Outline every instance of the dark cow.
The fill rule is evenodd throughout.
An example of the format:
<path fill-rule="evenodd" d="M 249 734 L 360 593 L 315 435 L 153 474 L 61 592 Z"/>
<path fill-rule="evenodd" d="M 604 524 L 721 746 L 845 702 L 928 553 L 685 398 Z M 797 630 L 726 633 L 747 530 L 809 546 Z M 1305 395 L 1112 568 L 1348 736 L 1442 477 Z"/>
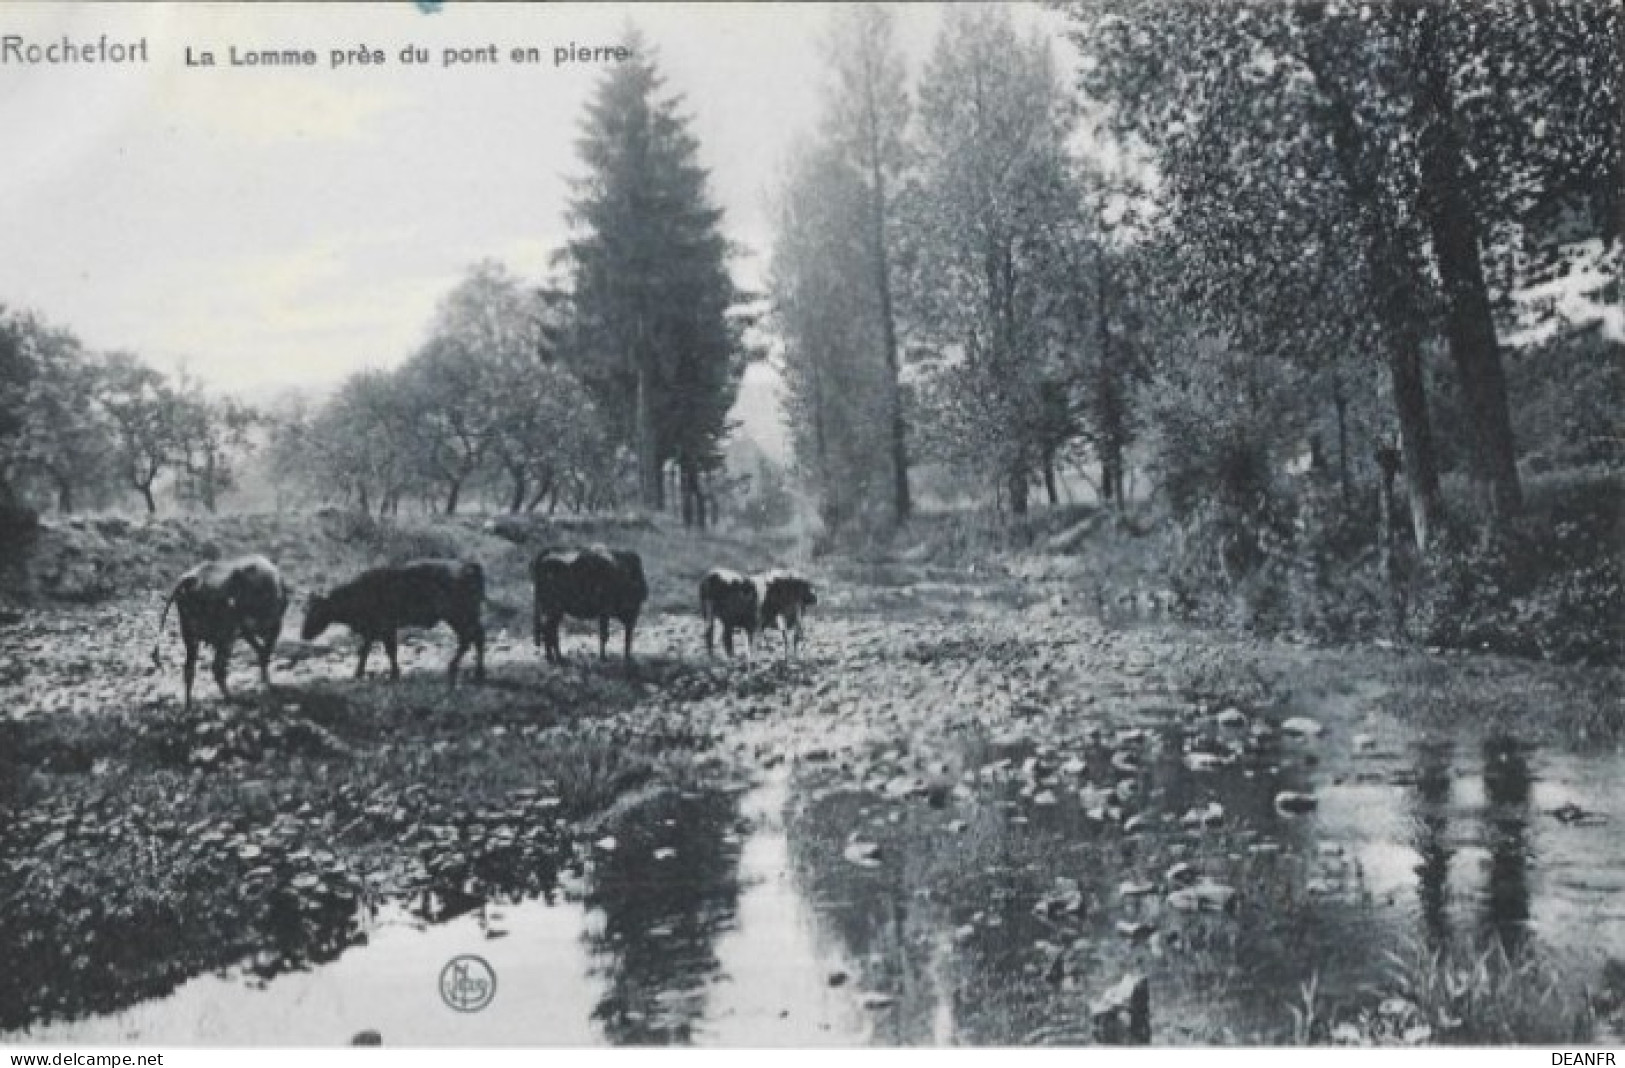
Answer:
<path fill-rule="evenodd" d="M 756 584 L 750 577 L 732 570 L 719 568 L 708 572 L 699 585 L 701 614 L 706 626 L 705 636 L 708 655 L 715 656 L 714 644 L 716 624 L 721 623 L 723 646 L 726 656 L 734 656 L 733 636 L 736 628 L 745 631 L 747 660 L 752 656 L 755 636 L 759 626 L 760 593 Z"/>
<path fill-rule="evenodd" d="M 429 628 L 445 621 L 454 631 L 459 642 L 449 667 L 449 679 L 454 685 L 461 660 L 471 645 L 475 648 L 475 678 L 482 681 L 485 634 L 481 619 L 485 575 L 479 563 L 440 559 L 426 559 L 369 570 L 325 595 L 315 594 L 309 599 L 301 637 L 310 642 L 335 623 L 347 626 L 362 640 L 355 677 L 362 678 L 373 643 L 381 640 L 390 661 L 391 677 L 398 680 L 397 631 L 403 627 Z"/>
<path fill-rule="evenodd" d="M 629 551 L 612 551 L 600 544 L 587 548 L 551 548 L 543 550 L 530 565 L 534 594 L 533 629 L 535 643 L 544 649 L 548 662 L 563 662 L 559 641 L 559 627 L 564 616 L 599 621 L 600 659 L 606 658 L 610 619 L 617 619 L 624 628 L 624 658 L 630 663 L 635 625 L 649 591 L 639 555 Z"/>
<path fill-rule="evenodd" d="M 229 697 L 226 672 L 232 646 L 240 635 L 257 654 L 262 682 L 269 688 L 268 665 L 279 636 L 291 593 L 275 566 L 263 556 L 251 555 L 223 561 L 211 561 L 195 567 L 181 576 L 163 608 L 152 654 L 154 666 L 161 664 L 159 643 L 171 603 L 176 607 L 186 657 L 183 671 L 185 708 L 190 708 L 199 644 L 208 643 L 214 650 L 212 672 L 223 695 Z"/>
<path fill-rule="evenodd" d="M 754 578 L 761 600 L 759 613 L 760 627 L 763 631 L 776 625 L 784 641 L 786 660 L 798 654 L 802 637 L 802 620 L 806 611 L 818 602 L 810 582 L 792 571 L 773 570 Z"/>
<path fill-rule="evenodd" d="M 714 632 L 716 622 L 722 623 L 724 651 L 733 656 L 733 630 L 738 627 L 745 631 L 747 659 L 751 657 L 757 634 L 776 624 L 785 642 L 785 654 L 787 659 L 798 650 L 801 636 L 801 619 L 806 609 L 817 603 L 811 584 L 790 571 L 775 570 L 751 578 L 727 569 L 714 569 L 700 583 L 701 612 L 706 624 L 707 653 L 714 655 Z"/>

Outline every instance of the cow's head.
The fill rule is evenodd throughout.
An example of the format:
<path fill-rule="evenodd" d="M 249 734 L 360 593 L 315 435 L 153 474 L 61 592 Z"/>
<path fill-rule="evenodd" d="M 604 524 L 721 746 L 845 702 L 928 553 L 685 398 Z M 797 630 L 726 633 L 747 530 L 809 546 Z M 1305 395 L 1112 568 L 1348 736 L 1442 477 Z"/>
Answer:
<path fill-rule="evenodd" d="M 302 640 L 311 641 L 321 635 L 333 621 L 328 598 L 321 594 L 313 593 L 307 603 L 301 634 Z"/>
<path fill-rule="evenodd" d="M 764 597 L 764 609 L 780 613 L 794 608 L 798 612 L 818 603 L 812 585 L 808 580 L 794 574 L 776 574 L 768 580 Z"/>

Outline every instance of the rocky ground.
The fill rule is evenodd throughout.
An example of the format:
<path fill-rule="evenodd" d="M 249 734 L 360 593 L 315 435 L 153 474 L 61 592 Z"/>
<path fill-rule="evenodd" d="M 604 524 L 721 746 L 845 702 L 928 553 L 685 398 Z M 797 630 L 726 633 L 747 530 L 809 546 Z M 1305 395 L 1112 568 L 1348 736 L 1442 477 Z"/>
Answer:
<path fill-rule="evenodd" d="M 448 689 L 440 672 L 451 647 L 446 633 L 420 634 L 403 645 L 403 681 L 353 680 L 349 639 L 283 643 L 265 693 L 245 653 L 235 663 L 229 702 L 200 680 L 197 707 L 180 710 L 177 643 L 160 671 L 147 658 L 161 585 L 133 597 L 15 612 L 0 629 L 0 910 L 5 914 L 0 1029 L 125 1006 L 203 970 L 245 960 L 263 976 L 332 958 L 358 937 L 358 909 L 405 900 L 430 920 L 491 896 L 537 893 L 631 827 L 640 802 L 664 792 L 792 775 L 791 848 L 813 882 L 839 872 L 833 924 L 870 925 L 879 894 L 915 900 L 892 952 L 860 954 L 876 1010 L 896 1013 L 890 1041 L 931 1041 L 908 974 L 944 954 L 986 965 L 961 969 L 960 1042 L 1134 1040 L 1137 999 L 1152 990 L 1156 1041 L 1506 1041 L 1585 1033 L 1613 1003 L 1567 992 L 1540 1034 L 1470 1032 L 1457 1007 L 1382 990 L 1379 968 L 1333 966 L 1351 930 L 1325 903 L 1371 897 L 1354 863 L 1310 832 L 1320 787 L 1410 775 L 1403 749 L 1428 731 L 1462 741 L 1505 727 L 1539 737 L 1541 708 L 1590 704 L 1604 724 L 1618 675 L 1380 648 L 1315 650 L 1197 632 L 1157 619 L 1105 622 L 1069 581 L 894 562 L 881 570 L 833 560 L 812 569 L 821 597 L 802 660 L 782 662 L 775 637 L 753 665 L 709 661 L 683 591 L 704 559 L 752 567 L 737 545 L 688 545 L 662 570 L 634 668 L 596 661 L 584 630 L 566 639 L 571 664 L 546 667 L 522 633 L 521 552 L 484 535 L 499 564 L 487 683 Z M 1324 968 L 1346 977 L 1334 1007 L 1312 988 Z M 1480 713 L 1468 729 L 1459 716 L 1464 693 Z"/>

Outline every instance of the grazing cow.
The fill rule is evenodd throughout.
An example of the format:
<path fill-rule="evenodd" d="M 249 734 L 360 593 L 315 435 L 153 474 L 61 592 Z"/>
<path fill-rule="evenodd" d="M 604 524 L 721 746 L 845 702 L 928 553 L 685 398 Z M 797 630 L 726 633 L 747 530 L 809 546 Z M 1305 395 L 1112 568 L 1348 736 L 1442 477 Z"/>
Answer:
<path fill-rule="evenodd" d="M 648 590 L 640 557 L 631 551 L 612 551 L 601 544 L 586 548 L 551 548 L 543 550 L 532 562 L 531 571 L 534 593 L 533 630 L 535 643 L 544 649 L 548 662 L 563 662 L 559 641 L 559 626 L 564 616 L 599 621 L 600 659 L 606 658 L 610 619 L 617 619 L 624 628 L 624 659 L 631 662 L 634 629 Z"/>
<path fill-rule="evenodd" d="M 425 559 L 369 570 L 325 595 L 311 595 L 301 633 L 305 641 L 313 640 L 334 623 L 348 626 L 362 641 L 355 676 L 362 679 L 373 643 L 381 640 L 390 661 L 391 677 L 398 680 L 397 629 L 404 627 L 430 628 L 445 621 L 455 632 L 459 644 L 449 666 L 449 680 L 455 685 L 460 662 L 471 644 L 475 650 L 475 678 L 482 681 L 485 634 L 481 619 L 485 575 L 479 563 L 440 559 Z"/>
<path fill-rule="evenodd" d="M 184 706 L 190 708 L 199 644 L 207 642 L 215 650 L 212 672 L 223 695 L 229 697 L 226 672 L 232 645 L 240 635 L 257 654 L 263 684 L 270 687 L 268 665 L 279 635 L 291 592 L 275 566 L 263 556 L 252 555 L 223 561 L 209 561 L 190 570 L 182 576 L 164 604 L 151 657 L 156 668 L 160 663 L 159 644 L 171 603 L 175 606 L 186 653 L 184 668 Z"/>
<path fill-rule="evenodd" d="M 759 618 L 761 631 L 776 625 L 785 643 L 785 656 L 787 660 L 798 654 L 802 637 L 802 619 L 806 610 L 818 603 L 811 582 L 793 572 L 782 570 L 773 570 L 752 579 L 758 588 L 760 600 Z"/>
<path fill-rule="evenodd" d="M 734 656 L 733 638 L 735 629 L 744 629 L 747 660 L 752 656 L 755 636 L 760 624 L 760 593 L 756 583 L 748 576 L 732 570 L 718 568 L 706 573 L 699 586 L 701 613 L 706 625 L 705 637 L 708 656 L 715 656 L 714 642 L 716 624 L 721 622 L 723 648 L 728 657 Z"/>
<path fill-rule="evenodd" d="M 714 632 L 716 622 L 722 623 L 724 651 L 729 656 L 733 656 L 733 630 L 739 628 L 745 630 L 747 659 L 751 658 L 757 634 L 776 624 L 784 638 L 786 658 L 794 654 L 800 643 L 802 614 L 817 601 L 809 582 L 791 572 L 775 570 L 752 578 L 726 569 L 714 569 L 700 583 L 701 612 L 706 624 L 706 642 L 708 654 L 714 655 Z"/>

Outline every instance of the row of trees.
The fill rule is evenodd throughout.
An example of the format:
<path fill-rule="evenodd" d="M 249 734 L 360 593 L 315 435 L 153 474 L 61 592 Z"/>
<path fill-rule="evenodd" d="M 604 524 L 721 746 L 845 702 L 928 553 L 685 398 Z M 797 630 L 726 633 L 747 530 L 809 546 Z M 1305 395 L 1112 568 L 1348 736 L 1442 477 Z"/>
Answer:
<path fill-rule="evenodd" d="M 1213 501 L 1238 512 L 1258 508 L 1267 474 L 1308 444 L 1312 463 L 1337 470 L 1346 495 L 1384 441 L 1398 440 L 1416 547 L 1427 553 L 1440 525 L 1440 474 L 1455 465 L 1473 482 L 1492 528 L 1519 511 L 1522 497 L 1504 338 L 1552 323 L 1535 373 L 1572 385 L 1556 353 L 1608 337 L 1605 319 L 1620 306 L 1621 8 L 1605 2 L 1211 4 L 1194 0 L 1084 0 L 1057 6 L 1078 57 L 1076 86 L 1065 85 L 1044 31 L 1020 32 L 1005 9 L 950 9 L 912 93 L 888 12 L 870 7 L 840 13 L 831 36 L 824 122 L 786 181 L 771 274 L 799 464 L 831 523 L 878 510 L 894 521 L 908 517 L 907 463 L 943 462 L 975 478 L 1019 516 L 1037 484 L 1054 500 L 1057 466 L 1093 460 L 1102 498 L 1122 502 L 1126 458 L 1137 443 L 1180 513 Z M 1571 297 L 1579 284 L 1589 315 L 1557 314 L 1558 300 L 1518 299 L 1542 288 Z"/>
<path fill-rule="evenodd" d="M 236 482 L 241 459 L 262 416 L 233 398 L 211 395 L 189 374 L 167 375 L 126 352 L 99 354 L 88 351 L 73 333 L 34 314 L 0 309 L 0 504 L 15 506 L 31 500 L 49 500 L 62 512 L 111 503 L 128 494 L 137 494 L 150 514 L 158 510 L 156 487 L 168 479 L 180 499 L 213 511 Z"/>
<path fill-rule="evenodd" d="M 1070 150 L 1078 120 L 1043 37 L 1019 32 L 1006 11 L 947 10 L 939 41 L 912 100 L 890 12 L 869 6 L 839 15 L 828 43 L 832 79 L 820 134 L 794 163 L 785 188 L 771 271 L 796 450 L 805 479 L 819 494 L 826 522 L 837 525 L 864 514 L 902 522 L 910 513 L 909 462 L 945 463 L 976 478 L 1017 515 L 1026 513 L 1034 483 L 1056 501 L 1058 469 L 1087 449 L 1100 461 L 1102 494 L 1120 499 L 1132 423 L 1129 389 L 1144 369 L 1129 330 L 1137 313 L 1129 299 L 1136 258 L 1114 231 L 1122 224 L 1117 185 L 1084 170 Z"/>
<path fill-rule="evenodd" d="M 603 506 L 615 490 L 618 453 L 592 396 L 558 358 L 560 302 L 554 293 L 527 287 L 502 265 L 488 260 L 474 266 L 440 304 L 425 341 L 401 366 L 391 371 L 365 370 L 351 375 L 325 403 L 315 407 L 293 402 L 272 421 L 269 455 L 273 478 L 285 485 L 303 485 L 317 496 L 382 514 L 396 514 L 404 498 L 450 514 L 475 490 L 515 512 L 565 504 L 576 509 Z"/>
<path fill-rule="evenodd" d="M 1620 8 L 1608 3 L 1365 4 L 1309 3 L 1240 10 L 1167 0 L 1093 1 L 1070 7 L 1074 42 L 1086 56 L 1079 88 L 1104 105 L 1113 131 L 1144 148 L 1161 182 L 1156 240 L 1179 277 L 1167 280 L 1189 322 L 1256 355 L 1264 366 L 1336 381 L 1345 395 L 1373 358 L 1383 372 L 1387 422 L 1398 430 L 1416 544 L 1425 553 L 1440 522 L 1438 397 L 1429 397 L 1428 352 L 1441 349 L 1453 370 L 1454 424 L 1448 428 L 1492 526 L 1518 512 L 1522 500 L 1502 338 L 1514 321 L 1513 293 L 1564 272 L 1577 240 L 1593 239 L 1619 250 L 1621 130 Z"/>
<path fill-rule="evenodd" d="M 319 403 L 297 394 L 265 416 L 229 400 L 210 398 L 187 376 L 171 380 L 129 355 L 92 356 L 68 333 L 27 314 L 0 320 L 0 493 L 19 500 L 50 492 L 61 510 L 112 499 L 116 485 L 135 489 L 155 512 L 154 486 L 172 474 L 181 494 L 212 510 L 254 448 L 281 497 L 341 501 L 368 511 L 395 513 L 404 499 L 451 514 L 473 493 L 516 512 L 543 506 L 595 509 L 633 502 L 658 511 L 674 498 L 687 524 L 712 522 L 719 497 L 735 488 L 723 475 L 723 443 L 750 347 L 749 297 L 736 289 L 728 267 L 732 255 L 679 99 L 666 92 L 648 48 L 633 38 L 634 56 L 605 77 L 582 122 L 579 175 L 569 213 L 574 236 L 555 258 L 557 280 L 547 286 L 524 282 L 495 261 L 477 264 L 443 300 L 422 344 L 396 369 L 359 371 Z"/>
<path fill-rule="evenodd" d="M 606 76 L 588 107 L 577 148 L 582 166 L 568 213 L 574 236 L 553 258 L 558 280 L 544 286 L 527 285 L 494 261 L 478 264 L 442 303 L 424 343 L 397 371 L 356 373 L 327 403 L 312 411 L 291 411 L 274 432 L 273 467 L 282 477 L 314 476 L 314 483 L 362 508 L 394 512 L 403 496 L 437 500 L 440 510 L 453 513 L 470 489 L 499 494 L 511 512 L 566 504 L 585 510 L 631 503 L 662 511 L 673 496 L 686 524 L 704 526 L 714 520 L 719 495 L 727 491 L 722 448 L 741 377 L 751 357 L 749 297 L 735 288 L 729 269 L 731 254 L 680 99 L 667 93 L 648 48 L 635 37 L 628 43 L 635 55 Z"/>

